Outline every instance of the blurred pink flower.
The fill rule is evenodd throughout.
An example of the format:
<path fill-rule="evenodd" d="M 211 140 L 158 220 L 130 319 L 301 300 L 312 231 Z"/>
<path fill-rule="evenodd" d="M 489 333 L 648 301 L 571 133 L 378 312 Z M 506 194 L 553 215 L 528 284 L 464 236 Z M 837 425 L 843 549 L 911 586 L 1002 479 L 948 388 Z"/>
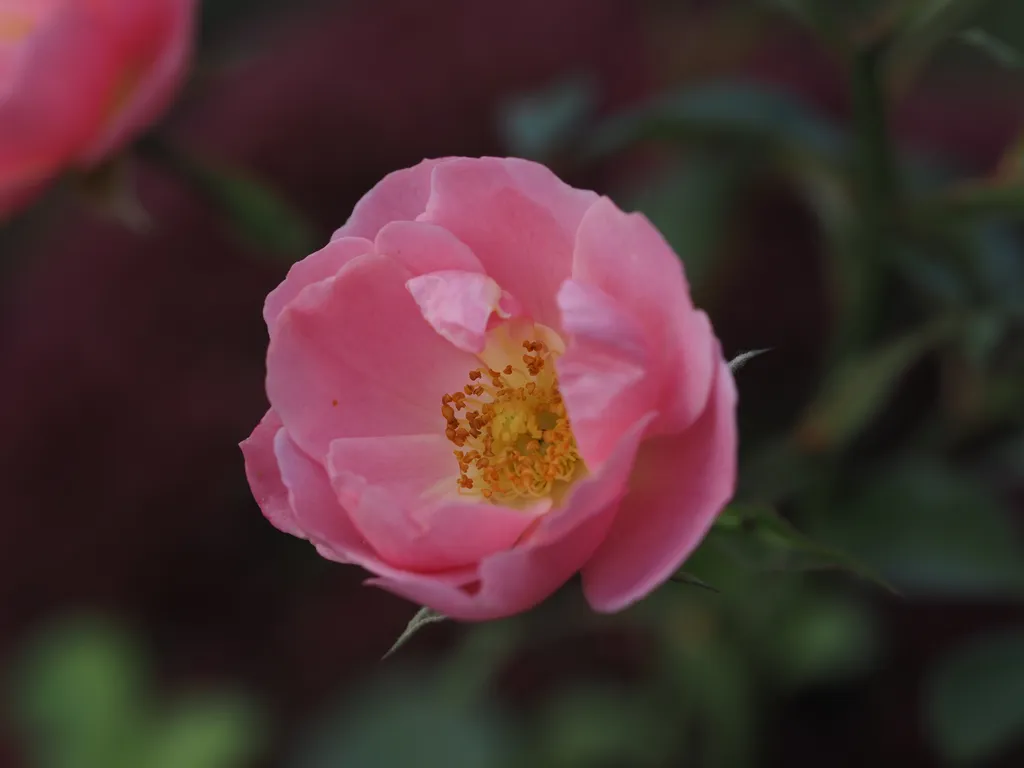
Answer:
<path fill-rule="evenodd" d="M 123 146 L 164 112 L 184 76 L 192 41 L 195 0 L 0 0 L 0 218 L 32 199 L 50 179 L 68 166 L 89 168 Z"/>
<path fill-rule="evenodd" d="M 606 198 L 567 186 L 543 166 L 525 160 L 446 158 L 390 174 L 363 198 L 329 245 L 296 264 L 266 300 L 264 313 L 270 336 L 266 375 L 270 410 L 242 446 L 250 485 L 264 513 L 277 528 L 311 541 L 323 556 L 370 570 L 375 584 L 454 618 L 479 621 L 530 609 L 581 570 L 585 596 L 596 611 L 619 611 L 671 577 L 700 541 L 734 490 L 737 444 L 734 383 L 706 314 L 693 308 L 680 261 L 644 216 L 625 214 Z"/>

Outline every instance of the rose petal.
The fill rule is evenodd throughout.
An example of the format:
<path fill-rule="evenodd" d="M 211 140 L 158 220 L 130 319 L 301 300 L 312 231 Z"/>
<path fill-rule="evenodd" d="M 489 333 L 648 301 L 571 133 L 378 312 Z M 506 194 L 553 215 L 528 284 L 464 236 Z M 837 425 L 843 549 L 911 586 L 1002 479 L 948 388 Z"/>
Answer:
<path fill-rule="evenodd" d="M 706 403 L 714 373 L 714 358 L 710 353 L 716 343 L 706 316 L 693 310 L 681 262 L 653 225 L 641 214 L 625 214 L 606 198 L 602 198 L 587 211 L 580 225 L 576 240 L 573 267 L 573 279 L 599 288 L 642 323 L 655 360 L 663 361 L 660 370 L 651 373 L 661 381 L 662 419 L 658 429 L 668 432 L 685 428 L 697 418 Z"/>
<path fill-rule="evenodd" d="M 110 84 L 106 104 L 109 112 L 100 130 L 79 155 L 79 161 L 89 167 L 108 156 L 155 121 L 166 110 L 185 77 L 194 38 L 195 0 L 148 0 L 142 3 L 132 3 L 91 0 L 105 26 L 107 47 L 116 49 L 120 63 L 119 77 Z M 99 12 L 99 5 L 107 6 Z"/>
<path fill-rule="evenodd" d="M 307 286 L 336 275 L 342 267 L 354 258 L 361 255 L 374 252 L 374 244 L 364 238 L 342 238 L 333 241 L 320 250 L 295 263 L 290 269 L 284 280 L 268 295 L 264 305 L 264 318 L 270 332 L 273 333 L 277 319 L 283 309 Z"/>
<path fill-rule="evenodd" d="M 78 4 L 65 5 L 29 37 L 9 63 L 11 71 L 0 73 L 0 187 L 5 190 L 34 186 L 59 171 L 90 138 L 102 120 L 106 88 L 116 77 L 119 63 L 98 34 L 88 9 Z"/>
<path fill-rule="evenodd" d="M 415 166 L 388 174 L 356 204 L 347 222 L 333 234 L 332 240 L 344 237 L 361 237 L 373 240 L 387 223 L 397 221 L 413 221 L 424 211 L 431 193 L 431 171 L 436 165 L 446 162 L 446 158 L 424 160 Z"/>
<path fill-rule="evenodd" d="M 570 276 L 576 231 L 586 210 L 597 198 L 594 193 L 570 188 L 543 166 L 525 160 L 488 158 L 480 159 L 455 158 L 434 167 L 430 199 L 420 220 L 440 224 L 472 249 L 490 276 L 521 303 L 524 312 L 536 322 L 558 329 L 559 317 L 554 297 L 561 283 Z"/>
<path fill-rule="evenodd" d="M 559 383 L 581 455 L 589 467 L 603 462 L 621 436 L 641 417 L 658 406 L 653 396 L 652 379 L 647 375 L 650 364 L 643 328 L 635 318 L 623 312 L 609 296 L 594 286 L 568 279 L 557 294 L 564 329 L 569 338 L 565 353 L 556 361 Z"/>
<path fill-rule="evenodd" d="M 506 319 L 517 311 L 516 303 L 512 297 L 503 291 L 493 279 L 481 273 L 446 271 L 426 274 L 408 280 L 407 287 L 420 309 L 425 320 L 443 337 L 460 349 L 474 354 L 482 352 L 486 344 L 486 334 L 489 322 L 494 313 Z"/>
<path fill-rule="evenodd" d="M 452 443 L 442 434 L 424 434 L 395 436 L 342 438 L 332 442 L 328 454 L 328 466 L 331 474 L 351 474 L 361 477 L 371 485 L 385 485 L 397 495 L 407 499 L 430 497 L 434 499 L 455 493 L 459 470 Z M 443 426 L 443 418 L 437 413 L 438 423 Z"/>
<path fill-rule="evenodd" d="M 712 396 L 704 412 L 689 430 L 677 435 L 666 435 L 645 442 L 638 456 L 628 495 L 623 500 L 606 538 L 583 570 L 583 588 L 588 601 L 596 611 L 617 612 L 644 596 L 671 576 L 698 545 L 733 492 L 736 478 L 737 440 L 735 415 L 736 389 L 731 375 L 725 362 L 719 363 Z"/>
<path fill-rule="evenodd" d="M 384 226 L 377 235 L 375 243 L 377 252 L 391 257 L 406 267 L 414 276 L 430 272 L 453 270 L 471 272 L 484 272 L 481 263 L 469 248 L 449 232 L 441 227 L 423 222 L 407 221 L 394 221 Z"/>
<path fill-rule="evenodd" d="M 305 538 L 326 543 L 347 562 L 375 560 L 371 549 L 352 524 L 332 489 L 324 467 L 303 452 L 290 437 L 285 429 L 280 429 L 276 434 L 274 442 L 274 454 L 279 467 L 283 484 L 287 488 L 289 504 L 293 512 L 295 522 L 302 531 Z"/>
<path fill-rule="evenodd" d="M 590 557 L 606 534 L 626 485 L 641 436 L 655 415 L 650 414 L 624 436 L 604 465 L 577 483 L 563 507 L 548 514 L 526 541 L 518 546 L 483 559 L 479 568 L 480 587 L 474 591 L 456 588 L 440 579 L 408 578 L 397 575 L 382 575 L 367 582 L 402 596 L 420 605 L 426 605 L 450 617 L 463 620 L 486 620 L 512 615 L 533 607 L 562 586 Z"/>
<path fill-rule="evenodd" d="M 245 471 L 255 499 L 266 517 L 277 528 L 292 535 L 303 537 L 303 533 L 295 519 L 288 498 L 287 490 L 283 483 L 274 450 L 274 438 L 282 426 L 280 419 L 272 409 L 268 411 L 249 437 L 240 443 L 245 460 Z"/>
<path fill-rule="evenodd" d="M 444 429 L 439 408 L 442 394 L 462 389 L 469 371 L 477 366 L 476 358 L 457 349 L 433 331 L 405 287 L 410 273 L 388 257 L 367 253 L 348 262 L 336 276 L 306 287 L 280 314 L 268 353 L 267 393 L 271 403 L 298 446 L 316 460 L 325 458 L 331 441 L 338 438 L 431 433 Z"/>
<path fill-rule="evenodd" d="M 396 578 L 414 579 L 418 576 L 393 567 L 379 556 L 351 521 L 348 514 L 336 498 L 324 467 L 299 450 L 284 430 L 279 430 L 275 442 L 275 450 L 283 481 L 289 492 L 288 497 L 296 519 L 304 531 L 304 535 L 311 541 L 322 556 L 338 562 L 357 565 L 373 572 Z M 434 574 L 430 577 L 455 588 L 475 580 L 475 568 L 462 568 Z"/>
<path fill-rule="evenodd" d="M 332 443 L 328 464 L 332 482 L 354 525 L 392 567 L 418 571 L 441 571 L 475 564 L 482 558 L 513 546 L 538 516 L 547 512 L 551 504 L 550 499 L 543 499 L 524 509 L 514 509 L 488 503 L 437 497 L 445 491 L 437 485 L 444 480 L 453 489 L 458 468 L 449 446 L 422 436 L 363 440 L 361 446 L 345 440 Z M 386 466 L 389 461 L 395 466 L 395 478 L 389 478 Z M 364 450 L 364 456 L 356 457 L 355 449 Z"/>

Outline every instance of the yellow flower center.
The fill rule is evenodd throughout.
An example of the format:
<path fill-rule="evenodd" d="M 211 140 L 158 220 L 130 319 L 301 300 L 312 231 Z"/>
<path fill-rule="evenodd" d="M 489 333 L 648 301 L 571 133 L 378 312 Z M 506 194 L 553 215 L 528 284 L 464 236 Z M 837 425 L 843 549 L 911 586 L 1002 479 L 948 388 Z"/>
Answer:
<path fill-rule="evenodd" d="M 461 470 L 457 483 L 460 494 L 478 494 L 486 499 L 505 502 L 528 497 L 542 497 L 556 492 L 583 467 L 551 362 L 552 354 L 543 341 L 523 341 L 522 366 L 508 364 L 501 370 L 482 367 L 469 372 L 469 383 L 460 391 L 442 396 L 441 413 L 446 422 L 446 436 L 456 447 L 454 455 Z"/>

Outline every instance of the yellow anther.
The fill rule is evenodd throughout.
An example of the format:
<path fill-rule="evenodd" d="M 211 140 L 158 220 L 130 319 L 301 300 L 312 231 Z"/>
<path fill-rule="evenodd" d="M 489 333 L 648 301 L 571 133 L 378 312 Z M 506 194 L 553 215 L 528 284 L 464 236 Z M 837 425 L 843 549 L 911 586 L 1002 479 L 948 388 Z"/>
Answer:
<path fill-rule="evenodd" d="M 521 347 L 528 353 L 522 356 L 526 372 L 507 363 L 500 371 L 485 367 L 469 371 L 469 381 L 476 382 L 488 377 L 492 384 L 466 384 L 462 390 L 443 395 L 441 413 L 446 422 L 445 436 L 457 447 L 470 449 L 454 451 L 460 472 L 457 483 L 460 493 L 475 493 L 486 499 L 502 502 L 524 497 L 538 497 L 550 494 L 557 483 L 570 481 L 581 464 L 575 441 L 555 375 L 545 363 L 551 353 L 543 342 L 524 340 Z M 467 410 L 463 417 L 458 414 L 467 407 L 466 395 L 487 398 L 486 402 L 472 401 L 477 410 Z"/>

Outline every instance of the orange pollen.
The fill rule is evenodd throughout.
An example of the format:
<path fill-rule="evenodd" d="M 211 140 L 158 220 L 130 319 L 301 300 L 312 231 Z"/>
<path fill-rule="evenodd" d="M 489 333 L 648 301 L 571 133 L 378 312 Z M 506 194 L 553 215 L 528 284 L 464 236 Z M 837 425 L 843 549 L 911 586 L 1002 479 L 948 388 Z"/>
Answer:
<path fill-rule="evenodd" d="M 477 495 L 498 502 L 547 496 L 560 483 L 568 483 L 583 466 L 552 365 L 546 365 L 553 355 L 541 341 L 523 341 L 525 371 L 510 364 L 499 371 L 484 367 L 470 371 L 468 377 L 473 384 L 441 397 L 441 414 L 445 421 L 445 435 L 455 448 L 454 453 L 460 472 L 456 483 L 460 493 Z M 467 403 L 466 395 L 478 398 Z"/>

